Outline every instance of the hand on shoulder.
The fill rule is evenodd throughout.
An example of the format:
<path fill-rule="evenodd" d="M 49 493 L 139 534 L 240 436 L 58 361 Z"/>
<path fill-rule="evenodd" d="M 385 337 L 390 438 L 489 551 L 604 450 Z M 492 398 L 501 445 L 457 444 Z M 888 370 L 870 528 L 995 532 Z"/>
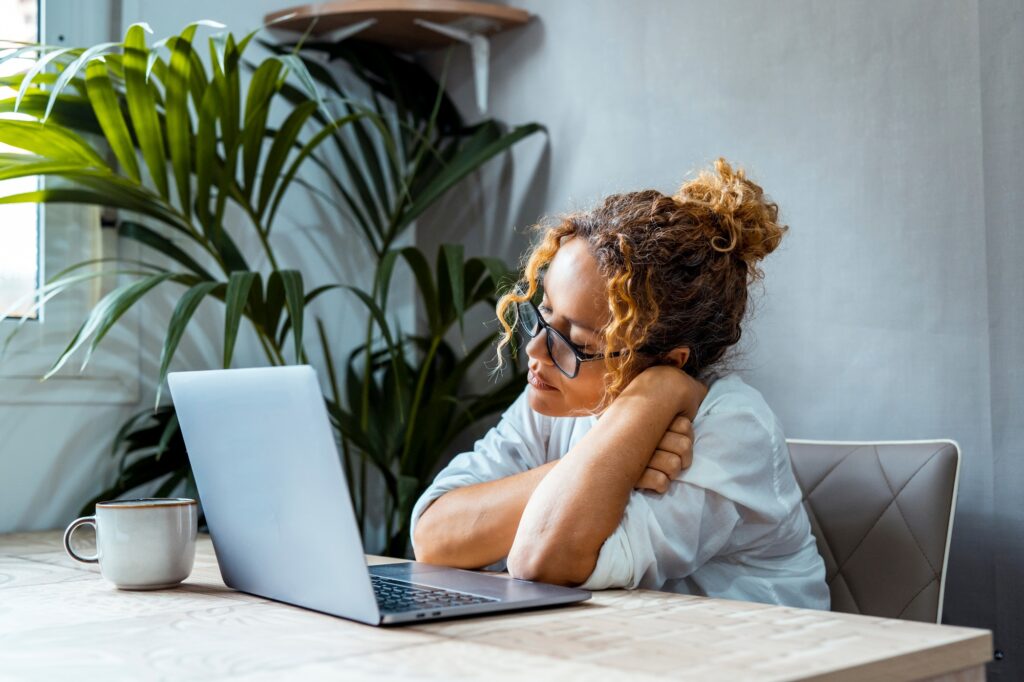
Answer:
<path fill-rule="evenodd" d="M 678 407 L 676 411 L 690 420 L 695 418 L 700 405 L 708 393 L 708 387 L 683 370 L 670 365 L 655 365 L 642 371 L 632 380 L 622 394 L 630 392 L 656 396 L 660 400 L 670 401 Z"/>

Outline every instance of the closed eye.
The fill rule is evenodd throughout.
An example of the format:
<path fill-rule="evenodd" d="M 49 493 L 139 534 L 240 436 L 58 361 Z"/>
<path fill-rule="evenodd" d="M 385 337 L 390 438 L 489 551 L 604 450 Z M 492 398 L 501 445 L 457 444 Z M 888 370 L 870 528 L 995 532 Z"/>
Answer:
<path fill-rule="evenodd" d="M 571 331 L 570 329 L 570 333 L 562 332 L 573 344 L 579 347 L 580 351 L 587 355 L 593 355 L 597 353 L 591 349 L 589 343 L 585 341 L 582 342 L 572 338 Z M 545 303 L 543 302 L 537 306 L 537 308 L 545 319 L 550 322 L 550 318 L 553 314 L 553 310 Z"/>

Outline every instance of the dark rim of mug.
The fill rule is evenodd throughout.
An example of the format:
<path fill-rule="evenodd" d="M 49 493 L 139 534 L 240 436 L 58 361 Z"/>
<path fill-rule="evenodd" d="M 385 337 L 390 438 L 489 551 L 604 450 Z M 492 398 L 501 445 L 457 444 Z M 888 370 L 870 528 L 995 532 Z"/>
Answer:
<path fill-rule="evenodd" d="M 188 498 L 137 498 L 135 499 L 111 500 L 96 503 L 96 507 L 133 509 L 191 505 L 197 505 L 196 500 Z"/>

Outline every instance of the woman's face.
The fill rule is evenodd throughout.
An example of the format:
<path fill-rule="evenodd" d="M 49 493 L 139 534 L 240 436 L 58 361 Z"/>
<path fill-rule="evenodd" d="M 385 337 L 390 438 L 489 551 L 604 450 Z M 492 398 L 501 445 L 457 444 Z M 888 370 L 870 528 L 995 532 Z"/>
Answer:
<path fill-rule="evenodd" d="M 604 352 L 603 340 L 599 331 L 611 320 L 605 295 L 606 282 L 599 272 L 597 264 L 584 241 L 578 238 L 570 238 L 562 244 L 549 265 L 544 278 L 544 299 L 538 307 L 544 320 L 587 353 Z M 525 349 L 528 356 L 529 406 L 537 412 L 550 417 L 590 415 L 605 395 L 604 360 L 582 362 L 577 376 L 570 380 L 553 363 L 547 351 L 546 330 L 529 340 Z"/>

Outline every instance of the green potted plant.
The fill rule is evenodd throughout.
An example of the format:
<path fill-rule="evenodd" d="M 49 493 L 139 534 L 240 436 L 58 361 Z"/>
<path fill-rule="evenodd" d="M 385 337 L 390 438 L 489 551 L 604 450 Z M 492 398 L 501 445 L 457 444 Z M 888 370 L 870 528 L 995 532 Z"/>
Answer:
<path fill-rule="evenodd" d="M 354 40 L 341 46 L 314 46 L 349 64 L 349 73 L 369 95 L 353 95 L 325 68 L 297 48 L 270 46 L 272 53 L 253 63 L 244 59 L 256 32 L 237 40 L 230 32 L 209 36 L 206 62 L 195 42 L 197 29 L 212 22 L 196 22 L 169 38 L 147 46 L 145 25 L 130 26 L 122 42 L 75 49 L 21 45 L 0 58 L 35 52 L 35 66 L 8 81 L 19 89 L 17 96 L 0 101 L 0 112 L 19 111 L 33 120 L 0 119 L 0 140 L 27 153 L 0 155 L 0 179 L 41 175 L 47 183 L 38 191 L 0 196 L 0 202 L 83 203 L 113 207 L 132 217 L 118 222 L 118 234 L 165 258 L 170 267 L 147 262 L 81 262 L 54 276 L 37 291 L 37 305 L 84 280 L 117 275 L 120 283 L 97 302 L 46 376 L 58 370 L 77 352 L 84 351 L 85 361 L 119 319 L 156 287 L 176 287 L 179 294 L 168 323 L 157 379 L 161 387 L 180 341 L 201 302 L 211 298 L 225 305 L 223 367 L 230 367 L 240 324 L 250 324 L 269 364 L 306 363 L 308 305 L 331 290 L 356 298 L 367 310 L 365 341 L 339 363 L 320 319 L 315 326 L 331 388 L 325 398 L 343 450 L 343 461 L 364 532 L 375 523 L 383 527 L 385 542 L 371 551 L 407 552 L 408 512 L 449 445 L 466 427 L 508 405 L 524 384 L 520 372 L 481 395 L 467 394 L 464 380 L 494 339 L 488 336 L 461 354 L 447 340 L 472 306 L 492 303 L 508 271 L 497 259 L 465 258 L 461 245 L 443 245 L 433 260 L 414 247 L 394 245 L 411 223 L 468 174 L 542 126 L 530 124 L 507 131 L 494 120 L 466 126 L 438 81 L 404 56 Z M 303 175 L 313 168 L 334 186 L 338 207 L 356 226 L 376 257 L 376 274 L 369 290 L 331 281 L 309 289 L 300 271 L 285 267 L 274 248 L 271 231 L 285 194 L 295 183 L 316 191 Z M 156 408 L 142 411 L 123 425 L 113 441 L 119 459 L 119 480 L 97 497 L 110 498 L 159 479 L 157 494 L 168 494 L 183 483 L 191 496 L 195 490 L 174 412 L 157 391 Z M 391 277 L 400 262 L 411 270 L 427 320 L 425 330 L 398 330 L 388 316 Z M 261 271 L 239 245 L 245 229 L 254 234 L 269 267 Z M 383 486 L 386 501 L 379 518 L 370 518 L 369 487 L 375 477 Z M 320 153 L 329 144 L 344 166 L 336 169 Z M 229 204 L 245 217 L 241 224 L 227 223 Z M 252 72 L 243 89 L 243 69 Z"/>

